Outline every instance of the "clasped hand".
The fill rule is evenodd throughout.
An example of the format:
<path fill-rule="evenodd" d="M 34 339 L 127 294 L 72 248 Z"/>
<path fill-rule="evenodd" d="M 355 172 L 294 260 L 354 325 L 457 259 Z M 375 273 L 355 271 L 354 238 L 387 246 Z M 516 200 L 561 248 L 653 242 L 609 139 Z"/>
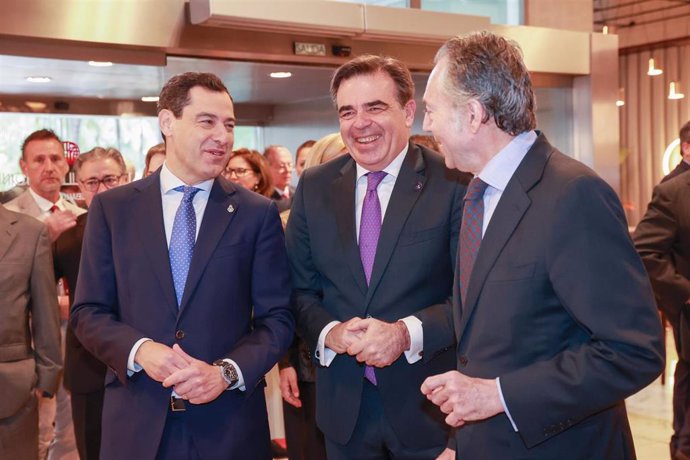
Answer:
<path fill-rule="evenodd" d="M 215 400 L 227 387 L 227 383 L 221 375 L 217 367 L 192 357 L 182 350 L 177 343 L 171 348 L 163 344 L 152 341 L 147 341 L 142 344 L 136 353 L 135 360 L 152 379 L 162 383 L 164 387 L 174 389 L 178 396 L 194 404 L 206 403 Z"/>
<path fill-rule="evenodd" d="M 406 325 L 401 321 L 390 323 L 372 318 L 361 319 L 357 316 L 347 321 L 339 324 L 329 331 L 325 340 L 325 345 L 332 350 L 340 354 L 346 353 L 355 357 L 358 361 L 374 367 L 384 367 L 389 365 L 399 358 L 402 353 L 410 347 L 410 338 Z"/>

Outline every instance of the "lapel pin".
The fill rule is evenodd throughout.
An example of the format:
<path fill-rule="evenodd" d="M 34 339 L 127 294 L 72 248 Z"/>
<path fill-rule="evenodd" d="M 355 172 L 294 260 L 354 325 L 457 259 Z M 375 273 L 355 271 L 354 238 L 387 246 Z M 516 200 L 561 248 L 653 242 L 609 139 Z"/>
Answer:
<path fill-rule="evenodd" d="M 421 182 L 417 182 L 415 186 L 415 190 L 419 191 L 420 190 L 422 189 L 422 184 Z"/>
<path fill-rule="evenodd" d="M 227 208 L 227 212 L 232 213 L 236 210 L 235 209 L 233 205 L 231 203 Z"/>

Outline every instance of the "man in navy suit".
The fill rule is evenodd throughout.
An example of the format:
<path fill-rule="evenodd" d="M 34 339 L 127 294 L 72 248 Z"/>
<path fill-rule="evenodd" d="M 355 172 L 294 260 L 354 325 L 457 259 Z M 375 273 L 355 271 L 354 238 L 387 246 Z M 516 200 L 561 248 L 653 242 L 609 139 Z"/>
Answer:
<path fill-rule="evenodd" d="M 636 456 L 623 400 L 652 381 L 663 369 L 662 331 L 650 284 L 629 236 L 623 209 L 614 191 L 589 168 L 556 150 L 536 128 L 535 103 L 530 77 L 516 44 L 494 34 L 484 32 L 450 39 L 439 51 L 424 97 L 426 112 L 424 126 L 438 140 L 448 166 L 475 173 L 465 198 L 453 303 L 453 317 L 457 337 L 456 370 L 427 378 L 421 389 L 447 415 L 446 422 L 454 427 L 458 459 L 548 458 L 591 459 L 630 459 Z"/>
<path fill-rule="evenodd" d="M 269 459 L 269 434 L 263 388 L 263 376 L 285 352 L 292 338 L 294 322 L 289 307 L 289 280 L 282 227 L 274 202 L 219 178 L 232 149 L 235 120 L 231 96 L 221 80 L 212 74 L 186 73 L 171 78 L 162 89 L 159 101 L 159 123 L 166 142 L 166 160 L 160 170 L 147 178 L 96 196 L 90 206 L 71 325 L 82 344 L 109 368 L 105 381 L 101 459 L 218 459 L 237 458 L 262 460 Z"/>
<path fill-rule="evenodd" d="M 464 188 L 459 172 L 447 170 L 438 154 L 408 141 L 415 113 L 414 86 L 409 70 L 397 59 L 364 54 L 342 65 L 335 73 L 330 87 L 340 121 L 340 132 L 349 154 L 304 171 L 296 192 L 286 234 L 293 279 L 293 298 L 298 327 L 316 363 L 316 420 L 325 437 L 328 460 L 383 459 L 433 459 L 446 449 L 449 428 L 443 423 L 443 414 L 417 391 L 425 377 L 454 368 L 454 337 L 448 300 L 452 292 L 453 268 Z"/>

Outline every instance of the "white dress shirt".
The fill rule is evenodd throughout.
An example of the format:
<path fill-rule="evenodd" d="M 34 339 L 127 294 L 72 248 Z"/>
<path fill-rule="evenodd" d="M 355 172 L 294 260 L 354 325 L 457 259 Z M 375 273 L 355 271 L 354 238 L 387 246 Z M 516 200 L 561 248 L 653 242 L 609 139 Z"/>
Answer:
<path fill-rule="evenodd" d="M 482 233 L 483 237 L 503 193 L 508 183 L 531 147 L 537 139 L 536 131 L 528 131 L 517 136 L 491 159 L 477 176 L 488 185 L 483 195 L 484 211 Z M 499 376 L 496 381 L 502 405 L 516 433 L 518 429 L 511 416 L 502 393 Z"/>
<path fill-rule="evenodd" d="M 160 179 L 160 187 L 162 198 L 163 217 L 165 234 L 168 247 L 169 247 L 175 216 L 180 205 L 184 194 L 174 190 L 176 187 L 188 185 L 171 172 L 167 166 L 167 161 L 161 166 Z M 201 190 L 194 195 L 192 203 L 195 211 L 196 220 L 195 241 L 198 236 L 206 206 L 207 205 L 214 179 L 210 179 L 193 185 L 193 186 Z M 138 372 L 143 368 L 134 362 L 134 358 L 139 348 L 144 342 L 153 340 L 149 338 L 142 338 L 135 343 L 130 352 L 127 366 L 129 375 Z M 231 389 L 238 388 L 244 390 L 244 380 L 239 366 L 233 360 L 228 359 L 224 360 L 232 364 L 237 371 L 239 380 Z"/>
<path fill-rule="evenodd" d="M 382 170 L 387 173 L 376 189 L 380 201 L 382 221 L 383 221 L 395 184 L 408 149 L 408 143 L 404 148 L 387 167 Z M 399 320 L 405 323 L 410 336 L 410 349 L 403 352 L 409 364 L 413 364 L 421 359 L 423 348 L 423 330 L 421 320 L 414 316 L 409 316 Z M 360 222 L 364 199 L 367 191 L 367 175 L 370 171 L 356 163 L 356 170 L 357 178 L 355 192 L 356 237 L 359 241 Z M 325 339 L 327 335 L 341 321 L 332 321 L 324 327 L 318 338 L 316 354 L 322 366 L 329 366 L 338 353 L 325 346 Z"/>

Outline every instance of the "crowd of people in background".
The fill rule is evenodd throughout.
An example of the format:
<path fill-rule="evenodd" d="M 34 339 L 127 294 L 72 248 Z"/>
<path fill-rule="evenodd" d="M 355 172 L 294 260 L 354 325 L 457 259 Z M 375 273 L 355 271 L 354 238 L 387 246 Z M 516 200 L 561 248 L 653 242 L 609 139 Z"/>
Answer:
<path fill-rule="evenodd" d="M 671 458 L 690 459 L 690 353 L 687 349 L 690 266 L 686 193 L 690 183 L 690 122 L 680 132 L 683 163 L 656 189 L 648 212 L 630 241 L 622 208 L 613 190 L 590 169 L 556 150 L 536 127 L 534 93 L 518 47 L 512 41 L 484 32 L 451 39 L 439 50 L 424 96 L 424 127 L 431 135 L 410 135 L 416 112 L 415 87 L 407 66 L 394 58 L 370 55 L 358 56 L 335 70 L 330 89 L 341 131 L 301 143 L 294 155 L 285 145 L 269 145 L 263 152 L 234 146 L 235 107 L 224 83 L 212 73 L 186 73 L 170 78 L 161 91 L 158 109 L 163 142 L 148 149 L 141 179 L 135 181 L 118 149 L 97 146 L 80 155 L 73 168 L 85 208 L 60 193 L 68 170 L 60 137 L 45 128 L 27 135 L 19 164 L 29 186 L 1 197 L 0 238 L 0 389 L 0 457 L 18 459 L 266 459 L 277 454 L 270 442 L 263 389 L 265 373 L 278 364 L 288 456 L 292 460 L 334 459 L 635 458 L 624 399 L 652 381 L 663 369 L 662 329 L 653 295 L 672 326 L 679 357 L 674 386 L 674 429 Z"/>

